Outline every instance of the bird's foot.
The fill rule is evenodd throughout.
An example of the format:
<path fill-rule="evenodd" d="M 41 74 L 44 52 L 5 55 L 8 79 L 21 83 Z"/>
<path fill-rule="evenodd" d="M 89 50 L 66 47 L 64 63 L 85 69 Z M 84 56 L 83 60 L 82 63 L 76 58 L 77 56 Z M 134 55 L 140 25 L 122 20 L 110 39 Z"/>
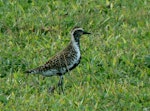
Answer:
<path fill-rule="evenodd" d="M 55 88 L 56 90 L 55 86 L 51 86 L 50 88 L 49 86 L 48 93 L 52 93 L 50 94 L 54 93 Z"/>

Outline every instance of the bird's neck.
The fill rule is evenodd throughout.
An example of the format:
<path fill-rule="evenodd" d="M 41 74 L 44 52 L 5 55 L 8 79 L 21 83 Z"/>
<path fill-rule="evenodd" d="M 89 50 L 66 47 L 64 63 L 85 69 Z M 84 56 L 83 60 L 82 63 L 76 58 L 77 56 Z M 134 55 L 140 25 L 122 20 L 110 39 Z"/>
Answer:
<path fill-rule="evenodd" d="M 81 38 L 72 36 L 71 39 L 71 43 L 77 45 L 80 49 L 80 39 Z"/>

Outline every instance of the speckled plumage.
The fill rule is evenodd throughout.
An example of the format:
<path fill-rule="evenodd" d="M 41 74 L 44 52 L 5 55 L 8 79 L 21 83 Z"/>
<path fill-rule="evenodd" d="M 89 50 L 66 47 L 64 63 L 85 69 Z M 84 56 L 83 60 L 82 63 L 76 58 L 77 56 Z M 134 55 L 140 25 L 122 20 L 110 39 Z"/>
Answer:
<path fill-rule="evenodd" d="M 43 65 L 34 69 L 27 71 L 30 73 L 36 74 L 37 73 L 41 74 L 45 76 L 59 75 L 63 74 L 68 71 L 72 69 L 76 64 L 77 66 L 80 61 L 80 57 L 77 57 L 77 53 L 81 53 L 79 52 L 77 52 L 77 51 L 74 47 L 72 43 L 72 41 L 66 48 L 59 53 L 57 54 L 53 57 L 47 62 Z M 45 72 L 50 71 L 51 71 L 51 69 L 53 73 L 52 74 L 48 74 Z M 53 72 L 54 71 L 55 69 L 55 72 Z M 70 66 L 72 67 L 69 67 Z"/>
<path fill-rule="evenodd" d="M 58 53 L 54 56 L 47 62 L 43 65 L 38 67 L 37 68 L 26 71 L 26 73 L 35 74 L 40 74 L 44 76 L 48 76 L 59 75 L 60 77 L 60 79 L 58 85 L 59 86 L 62 86 L 62 79 L 63 79 L 62 75 L 76 67 L 80 62 L 81 57 L 80 50 L 80 39 L 81 35 L 86 34 L 91 34 L 87 32 L 86 32 L 81 28 L 77 28 L 77 27 L 73 29 L 71 35 L 71 40 L 69 44 L 65 49 Z M 62 89 L 63 92 L 63 88 L 61 87 Z"/>

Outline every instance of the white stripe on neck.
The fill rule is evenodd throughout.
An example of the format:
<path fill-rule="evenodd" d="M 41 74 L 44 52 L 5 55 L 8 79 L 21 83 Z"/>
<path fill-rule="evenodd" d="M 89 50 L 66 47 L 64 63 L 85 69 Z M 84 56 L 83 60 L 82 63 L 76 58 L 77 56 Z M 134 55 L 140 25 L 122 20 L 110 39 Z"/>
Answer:
<path fill-rule="evenodd" d="M 74 39 L 74 37 L 72 37 L 72 41 L 71 41 L 74 48 L 77 53 L 77 58 L 75 59 L 79 60 L 80 58 L 80 50 L 78 42 L 77 43 Z"/>

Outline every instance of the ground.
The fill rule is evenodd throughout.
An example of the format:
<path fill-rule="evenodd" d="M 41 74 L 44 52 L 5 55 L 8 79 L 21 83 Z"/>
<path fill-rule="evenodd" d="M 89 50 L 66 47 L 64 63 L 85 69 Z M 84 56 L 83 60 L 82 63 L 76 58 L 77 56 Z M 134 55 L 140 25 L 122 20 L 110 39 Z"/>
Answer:
<path fill-rule="evenodd" d="M 117 0 L 112 1 L 106 0 L 81 0 L 73 1 L 66 0 L 62 1 L 48 0 L 41 1 L 29 0 L 8 1 L 1 0 L 0 3 L 0 78 L 0 110 L 19 110 L 23 111 L 28 110 L 33 111 L 50 110 L 54 111 L 61 110 L 84 110 L 89 111 L 93 110 L 120 111 L 146 111 L 150 110 L 150 31 L 150 0 L 133 0 L 129 1 Z M 92 33 L 91 35 L 86 36 L 86 35 L 81 38 L 81 49 L 82 59 L 80 65 L 75 69 L 64 76 L 64 85 L 65 93 L 59 95 L 57 88 L 53 94 L 48 92 L 49 87 L 56 85 L 59 79 L 58 77 L 49 77 L 45 78 L 39 75 L 28 75 L 22 72 L 28 69 L 34 68 L 45 63 L 48 59 L 66 46 L 70 40 L 70 32 L 74 26 L 79 26 Z"/>

